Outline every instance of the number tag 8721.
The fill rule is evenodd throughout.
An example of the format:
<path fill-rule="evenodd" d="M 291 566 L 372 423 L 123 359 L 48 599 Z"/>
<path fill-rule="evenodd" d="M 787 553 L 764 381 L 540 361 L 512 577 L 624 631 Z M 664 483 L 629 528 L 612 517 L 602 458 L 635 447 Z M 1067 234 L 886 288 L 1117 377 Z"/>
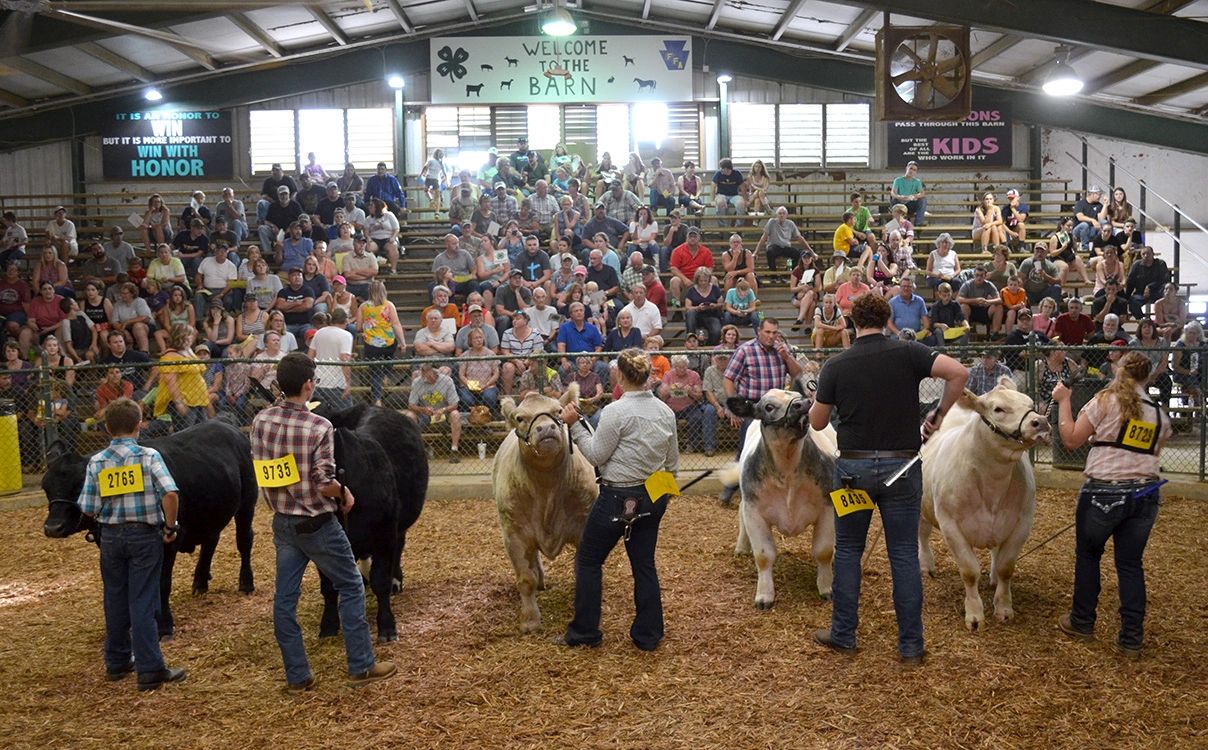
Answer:
<path fill-rule="evenodd" d="M 293 485 L 301 481 L 295 457 L 292 453 L 276 459 L 254 460 L 254 469 L 258 485 L 263 488 L 275 488 Z"/>
<path fill-rule="evenodd" d="M 835 508 L 837 517 L 841 517 L 856 511 L 867 510 L 874 510 L 874 504 L 869 494 L 865 490 L 859 489 L 840 488 L 830 493 L 830 497 Z"/>
<path fill-rule="evenodd" d="M 1129 420 L 1126 425 L 1121 443 L 1126 446 L 1143 450 L 1149 450 L 1155 442 L 1157 435 L 1157 424 L 1138 420 Z"/>

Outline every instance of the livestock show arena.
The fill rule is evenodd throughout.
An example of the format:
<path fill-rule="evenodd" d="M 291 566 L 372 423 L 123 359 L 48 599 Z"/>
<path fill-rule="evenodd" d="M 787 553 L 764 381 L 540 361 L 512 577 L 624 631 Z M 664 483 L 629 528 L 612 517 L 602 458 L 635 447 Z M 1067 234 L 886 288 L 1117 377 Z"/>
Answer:
<path fill-rule="evenodd" d="M 1036 0 L 991 12 L 953 2 L 585 0 L 210 1 L 181 8 L 137 0 L 0 1 L 0 214 L 0 748 L 926 748 L 1208 748 L 1208 341 L 1208 188 L 1208 52 L 1202 43 L 1208 0 Z M 107 665 L 101 531 L 81 511 L 94 487 L 103 509 L 155 495 L 135 533 L 171 526 L 160 473 L 115 464 L 106 420 L 129 403 L 142 402 L 138 442 L 157 449 L 179 490 L 179 531 L 165 542 L 158 592 L 143 588 L 165 663 L 188 676 Z M 302 549 L 279 500 L 312 481 L 356 496 L 346 514 L 312 492 L 306 514 L 358 560 L 374 657 L 398 672 L 371 682 L 350 673 L 335 595 L 307 564 L 296 614 L 314 682 L 288 683 L 273 618 L 280 549 Z M 858 458 L 840 415 L 878 413 L 869 440 L 916 430 L 960 380 L 968 387 L 921 449 L 921 466 L 896 477 L 921 506 L 923 544 L 862 495 L 847 461 L 907 463 L 915 449 Z M 910 373 L 881 362 L 837 383 L 828 376 L 881 334 L 857 325 L 875 297 L 890 303 L 885 336 L 940 363 L 919 385 L 919 405 L 885 398 Z M 1073 622 L 1076 554 L 1095 522 L 1158 508 L 1151 532 L 1118 533 L 1103 550 L 1096 623 Z M 602 641 L 568 647 L 581 539 L 618 538 L 603 564 Z M 263 428 L 293 403 L 331 422 L 331 461 L 269 449 Z M 853 523 L 871 517 L 862 554 L 855 650 L 828 641 Z M 890 548 L 922 580 L 924 653 L 900 654 Z M 654 460 L 636 449 L 675 440 L 679 465 L 642 469 L 650 497 L 611 511 L 617 462 Z M 642 646 L 634 609 L 651 614 L 651 578 L 625 552 L 652 545 L 665 632 Z M 574 413 L 617 443 L 596 467 L 569 425 Z M 612 419 L 640 400 L 677 427 L 672 439 L 642 420 L 618 432 Z M 1093 449 L 1066 444 L 1113 418 L 1124 426 Z M 299 361 L 317 364 L 299 394 L 286 393 Z M 1099 470 L 1110 495 L 1079 495 L 1086 476 Z M 825 393 L 838 396 L 835 412 L 808 426 Z M 1091 427 L 1110 398 L 1124 405 Z"/>

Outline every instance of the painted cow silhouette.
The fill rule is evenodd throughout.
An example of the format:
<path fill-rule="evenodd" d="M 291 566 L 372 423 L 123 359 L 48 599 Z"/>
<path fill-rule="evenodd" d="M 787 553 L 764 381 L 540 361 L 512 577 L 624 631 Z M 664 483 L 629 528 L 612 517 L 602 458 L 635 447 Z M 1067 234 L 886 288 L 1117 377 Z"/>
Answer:
<path fill-rule="evenodd" d="M 492 65 L 488 64 L 481 64 L 480 67 L 482 71 L 493 71 L 494 69 Z"/>
<path fill-rule="evenodd" d="M 477 97 L 479 97 L 481 93 L 484 84 L 480 84 L 474 85 L 466 85 L 465 88 L 467 98 L 472 93 Z"/>
<path fill-rule="evenodd" d="M 500 82 L 500 90 L 506 89 L 510 90 L 512 84 L 515 79 L 508 79 Z"/>
<path fill-rule="evenodd" d="M 505 56 L 505 60 L 509 68 L 510 67 L 515 67 L 519 64 L 517 59 Z"/>
<path fill-rule="evenodd" d="M 649 80 L 637 78 L 632 79 L 639 85 L 639 92 L 645 90 L 654 91 L 657 86 L 657 81 L 653 79 Z"/>
<path fill-rule="evenodd" d="M 631 65 L 635 65 L 635 60 L 628 56 L 623 56 L 623 60 L 625 65 L 627 66 Z"/>

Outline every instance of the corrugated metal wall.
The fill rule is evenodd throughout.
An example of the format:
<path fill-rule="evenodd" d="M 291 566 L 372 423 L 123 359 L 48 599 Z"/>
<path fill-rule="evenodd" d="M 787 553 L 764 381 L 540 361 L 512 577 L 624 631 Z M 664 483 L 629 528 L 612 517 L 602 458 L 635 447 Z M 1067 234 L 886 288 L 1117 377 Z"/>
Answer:
<path fill-rule="evenodd" d="M 71 149 L 69 140 L 0 154 L 0 196 L 4 196 L 4 208 L 22 206 L 20 199 L 9 196 L 58 195 L 72 193 Z"/>
<path fill-rule="evenodd" d="M 267 100 L 233 110 L 234 169 L 238 176 L 250 173 L 248 149 L 248 112 L 253 109 L 336 108 L 387 107 L 393 106 L 393 92 L 378 79 L 303 95 Z M 0 196 L 45 193 L 67 193 L 71 191 L 70 147 L 64 142 L 0 155 Z M 741 76 L 737 76 L 729 87 L 729 100 L 735 103 L 825 103 L 866 101 L 866 98 L 829 90 Z M 715 163 L 717 158 L 715 110 L 718 92 L 714 73 L 694 73 L 694 90 L 706 109 L 702 148 L 705 163 Z M 89 190 L 109 192 L 123 188 L 140 195 L 145 185 L 105 183 L 100 180 L 99 138 L 87 138 L 84 144 L 85 175 Z M 409 115 L 406 130 L 407 164 L 420 164 L 424 154 L 419 130 L 421 118 Z M 422 107 L 428 96 L 427 76 L 407 76 L 405 98 L 409 109 Z M 885 169 L 885 130 L 881 123 L 872 122 L 870 164 L 873 170 Z M 1014 128 L 1014 169 L 1026 169 L 1028 165 L 1028 141 L 1026 127 L 1017 124 Z M 239 193 L 256 190 L 259 181 L 236 178 L 231 181 Z M 156 189 L 185 189 L 190 186 L 156 182 Z"/>

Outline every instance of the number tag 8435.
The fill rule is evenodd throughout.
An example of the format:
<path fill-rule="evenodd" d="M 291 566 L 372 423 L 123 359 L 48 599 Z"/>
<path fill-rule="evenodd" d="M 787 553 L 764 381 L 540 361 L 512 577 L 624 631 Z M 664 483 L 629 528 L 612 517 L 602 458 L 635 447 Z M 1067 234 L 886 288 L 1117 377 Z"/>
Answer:
<path fill-rule="evenodd" d="M 144 478 L 141 464 L 134 464 L 101 470 L 98 475 L 98 482 L 101 497 L 109 497 L 130 494 L 140 494 L 144 492 Z"/>
<path fill-rule="evenodd" d="M 859 489 L 840 488 L 830 493 L 830 497 L 835 508 L 836 515 L 840 517 L 856 511 L 867 510 L 874 510 L 874 504 L 869 494 L 865 490 Z"/>
<path fill-rule="evenodd" d="M 254 460 L 254 469 L 258 485 L 263 488 L 267 487 L 272 488 L 283 487 L 295 484 L 301 481 L 295 457 L 292 453 L 276 459 Z"/>

